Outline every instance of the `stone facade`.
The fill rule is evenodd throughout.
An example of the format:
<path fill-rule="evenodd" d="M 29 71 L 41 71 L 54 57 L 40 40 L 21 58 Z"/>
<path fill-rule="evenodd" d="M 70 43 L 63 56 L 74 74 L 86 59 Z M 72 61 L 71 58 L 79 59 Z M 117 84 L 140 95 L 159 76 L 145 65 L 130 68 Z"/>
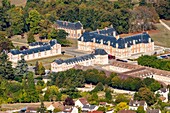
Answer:
<path fill-rule="evenodd" d="M 82 34 L 84 30 L 83 31 L 83 26 L 79 21 L 74 23 L 72 23 L 70 22 L 57 20 L 56 25 L 57 29 L 61 29 L 64 30 L 69 34 L 68 37 L 69 38 L 77 39 L 80 38 L 80 37 Z"/>
<path fill-rule="evenodd" d="M 57 40 L 53 40 L 55 39 L 52 40 L 48 43 L 42 43 L 42 42 L 40 43 L 36 42 L 32 43 L 29 45 L 29 49 L 20 51 L 21 50 L 12 50 L 8 53 L 9 61 L 14 62 L 12 63 L 17 63 L 19 59 L 20 61 L 21 59 L 21 55 L 24 55 L 24 58 L 26 61 L 31 60 L 42 58 L 44 58 L 57 55 L 60 54 L 61 54 L 61 45 L 57 43 Z"/>
<path fill-rule="evenodd" d="M 52 72 L 56 72 L 65 71 L 74 67 L 77 65 L 87 66 L 91 66 L 97 64 L 108 64 L 108 55 L 105 50 L 101 49 L 96 49 L 92 54 L 88 54 L 86 55 L 73 58 L 65 60 L 60 60 L 62 59 L 56 60 L 52 63 L 51 64 L 51 70 Z"/>
<path fill-rule="evenodd" d="M 91 51 L 96 48 L 101 48 L 105 50 L 108 54 L 115 56 L 119 58 L 124 58 L 129 57 L 133 55 L 139 54 L 149 54 L 149 55 L 154 53 L 154 43 L 153 41 L 147 33 L 144 33 L 131 36 L 122 38 L 118 37 L 120 36 L 115 34 L 117 34 L 115 30 L 112 27 L 101 30 L 97 30 L 96 32 L 85 32 L 78 40 L 78 49 L 80 50 L 87 51 Z"/>

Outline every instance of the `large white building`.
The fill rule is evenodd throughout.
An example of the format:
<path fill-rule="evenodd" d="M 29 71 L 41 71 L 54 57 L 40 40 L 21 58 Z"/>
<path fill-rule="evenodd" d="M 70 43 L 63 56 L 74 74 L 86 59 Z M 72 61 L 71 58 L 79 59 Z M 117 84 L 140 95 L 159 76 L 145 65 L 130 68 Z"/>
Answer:
<path fill-rule="evenodd" d="M 14 62 L 12 63 L 17 63 L 19 59 L 20 60 L 21 60 L 21 56 L 24 55 L 24 58 L 26 61 L 31 60 L 42 58 L 44 58 L 57 55 L 60 54 L 61 54 L 61 45 L 56 42 L 58 41 L 54 39 L 52 40 L 51 41 L 47 43 L 39 42 L 34 42 L 30 44 L 29 45 L 29 49 L 23 50 L 12 50 L 8 53 L 9 61 Z"/>
<path fill-rule="evenodd" d="M 119 58 L 125 58 L 130 57 L 134 55 L 141 54 L 147 54 L 149 55 L 154 53 L 154 43 L 150 36 L 146 33 L 145 32 L 140 34 L 135 35 L 126 37 L 119 37 L 119 35 L 118 35 L 113 27 L 109 27 L 102 30 L 99 30 L 91 32 L 85 32 L 78 40 L 78 49 L 80 50 L 87 51 L 91 51 L 96 48 L 101 48 L 105 50 L 108 54 L 115 56 Z"/>
<path fill-rule="evenodd" d="M 65 21 L 58 20 L 57 19 L 56 24 L 57 29 L 61 29 L 64 30 L 69 34 L 68 37 L 69 38 L 77 39 L 80 38 L 80 37 L 84 31 L 83 28 L 83 26 L 80 21 L 73 23 Z"/>
<path fill-rule="evenodd" d="M 52 72 L 56 72 L 65 71 L 74 67 L 75 65 L 90 66 L 97 64 L 108 64 L 108 56 L 107 52 L 103 49 L 96 49 L 90 54 L 89 54 L 82 56 L 72 58 L 65 60 L 58 59 L 51 63 L 51 70 Z"/>

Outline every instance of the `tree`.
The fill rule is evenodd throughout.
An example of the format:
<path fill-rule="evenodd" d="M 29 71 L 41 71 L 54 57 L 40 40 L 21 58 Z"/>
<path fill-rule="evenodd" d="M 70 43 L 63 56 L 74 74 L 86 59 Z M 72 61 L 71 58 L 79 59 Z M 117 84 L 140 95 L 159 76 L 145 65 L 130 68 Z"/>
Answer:
<path fill-rule="evenodd" d="M 138 93 L 135 94 L 134 99 L 137 100 L 145 100 L 148 105 L 151 105 L 155 103 L 156 102 L 156 98 L 153 92 L 151 92 L 149 88 L 143 87 L 139 89 Z"/>
<path fill-rule="evenodd" d="M 3 51 L 0 55 L 0 60 L 1 58 L 0 63 L 0 76 L 2 76 L 4 78 L 9 80 L 13 80 L 15 76 L 14 73 L 14 71 L 12 67 L 12 62 L 8 61 L 7 57 L 8 59 L 8 57 L 6 53 L 4 52 Z"/>
<path fill-rule="evenodd" d="M 96 92 L 104 90 L 104 87 L 102 83 L 100 81 L 96 86 L 92 91 L 92 92 Z"/>
<path fill-rule="evenodd" d="M 27 43 L 31 43 L 36 41 L 32 32 L 29 32 L 28 34 Z"/>
<path fill-rule="evenodd" d="M 37 60 L 35 68 L 35 74 L 38 75 L 44 75 L 45 73 L 45 69 L 43 65 L 42 66 L 42 62 L 39 63 Z"/>
<path fill-rule="evenodd" d="M 30 10 L 29 13 L 28 17 L 26 21 L 29 27 L 31 32 L 34 34 L 36 34 L 40 32 L 40 25 L 39 25 L 41 20 L 41 16 L 39 12 L 38 11 L 34 9 L 35 10 Z"/>
<path fill-rule="evenodd" d="M 76 105 L 75 104 L 72 98 L 68 97 L 67 97 L 64 102 L 63 104 L 65 105 L 63 106 L 67 105 L 72 106 Z"/>
<path fill-rule="evenodd" d="M 112 95 L 110 90 L 106 90 L 105 95 L 106 100 L 108 101 L 112 101 Z"/>
<path fill-rule="evenodd" d="M 12 42 L 10 41 L 12 40 L 8 40 L 10 39 L 3 37 L 5 36 L 0 36 L 0 53 L 4 51 L 5 49 L 5 51 L 9 51 L 9 50 L 14 48 L 14 46 Z"/>
<path fill-rule="evenodd" d="M 146 113 L 143 106 L 139 106 L 137 110 L 137 113 Z"/>
<path fill-rule="evenodd" d="M 24 75 L 25 77 L 28 73 L 28 66 L 25 60 L 23 54 L 21 57 L 21 60 L 18 60 L 17 65 L 15 71 L 15 76 L 16 74 L 15 79 L 16 80 L 21 82 L 21 81 Z"/>
<path fill-rule="evenodd" d="M 125 109 L 129 109 L 127 108 L 129 107 L 126 102 L 120 102 L 120 103 L 116 105 L 114 112 L 115 113 L 116 113 L 121 110 Z"/>

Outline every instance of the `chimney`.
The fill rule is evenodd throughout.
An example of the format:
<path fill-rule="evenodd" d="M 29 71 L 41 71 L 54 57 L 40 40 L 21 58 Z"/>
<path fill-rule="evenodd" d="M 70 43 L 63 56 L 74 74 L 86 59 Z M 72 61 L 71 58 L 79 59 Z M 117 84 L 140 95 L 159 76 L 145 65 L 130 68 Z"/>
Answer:
<path fill-rule="evenodd" d="M 120 37 L 118 34 L 116 37 L 117 41 Z"/>
<path fill-rule="evenodd" d="M 101 44 L 103 44 L 103 39 L 101 39 Z"/>
<path fill-rule="evenodd" d="M 116 37 L 116 31 L 113 31 L 113 36 Z"/>
<path fill-rule="evenodd" d="M 97 42 L 96 41 L 95 37 L 94 39 L 93 37 L 93 43 Z"/>
<path fill-rule="evenodd" d="M 97 29 L 97 33 L 100 34 L 99 29 Z"/>
<path fill-rule="evenodd" d="M 116 48 L 118 48 L 118 43 L 116 43 Z"/>
<path fill-rule="evenodd" d="M 127 48 L 127 43 L 125 43 L 125 48 Z"/>
<path fill-rule="evenodd" d="M 110 46 L 110 41 L 108 41 L 108 46 Z"/>
<path fill-rule="evenodd" d="M 82 35 L 81 40 L 82 41 L 84 41 L 84 37 Z"/>

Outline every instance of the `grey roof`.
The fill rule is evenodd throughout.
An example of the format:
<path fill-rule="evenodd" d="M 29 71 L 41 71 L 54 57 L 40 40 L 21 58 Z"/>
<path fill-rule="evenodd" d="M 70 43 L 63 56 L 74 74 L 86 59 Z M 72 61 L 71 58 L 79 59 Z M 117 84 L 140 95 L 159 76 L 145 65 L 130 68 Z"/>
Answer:
<path fill-rule="evenodd" d="M 107 27 L 109 28 L 105 27 L 107 28 L 101 30 L 97 30 L 89 33 L 99 34 L 111 36 L 115 35 L 112 33 L 117 31 L 112 27 Z M 117 34 L 117 33 L 116 32 L 116 34 Z"/>
<path fill-rule="evenodd" d="M 57 20 L 56 23 L 59 27 L 69 29 L 76 29 L 74 30 L 79 29 L 81 29 L 83 27 L 81 23 L 79 21 L 74 23 L 69 22 L 65 21 Z"/>
<path fill-rule="evenodd" d="M 136 106 L 140 105 L 138 106 L 144 106 L 146 102 L 144 101 L 131 100 L 130 99 L 129 106 L 134 106 L 135 103 L 135 107 Z"/>
<path fill-rule="evenodd" d="M 44 42 L 32 42 L 34 43 L 30 43 L 29 46 L 39 46 L 37 45 L 41 46 L 48 45 L 48 43 Z"/>
<path fill-rule="evenodd" d="M 54 39 L 50 41 L 48 45 L 44 44 L 46 45 L 42 45 L 39 47 L 34 48 L 20 51 L 21 50 L 10 50 L 10 53 L 14 54 L 12 55 L 23 54 L 24 55 L 36 53 L 48 50 L 51 50 L 51 47 L 58 42 L 57 41 L 57 40 Z"/>
<path fill-rule="evenodd" d="M 76 63 L 87 60 L 91 59 L 95 59 L 96 58 L 95 55 L 107 55 L 107 52 L 103 49 L 96 49 L 95 48 L 94 53 L 81 56 L 68 59 L 64 60 L 60 59 L 55 60 L 54 62 L 56 62 L 58 64 L 66 63 L 67 64 L 71 64 Z"/>
<path fill-rule="evenodd" d="M 103 49 L 95 49 L 93 54 L 96 55 L 107 55 L 108 53 Z"/>
<path fill-rule="evenodd" d="M 93 42 L 94 37 L 95 39 L 95 43 L 101 43 L 101 40 L 103 40 L 103 44 L 106 45 L 108 45 L 109 40 L 110 42 L 110 46 L 114 47 L 115 48 L 116 48 L 116 44 L 118 44 L 118 48 L 121 49 L 125 48 L 125 44 L 127 44 L 127 47 L 129 47 L 133 45 L 133 41 L 135 41 L 136 44 L 143 43 L 148 43 L 149 41 L 150 36 L 146 32 L 139 34 L 135 35 L 122 38 L 119 38 L 118 40 L 114 37 L 110 35 L 107 36 L 102 34 L 98 34 L 95 32 L 86 32 L 77 40 L 81 41 L 82 36 L 83 38 L 83 42 Z M 153 42 L 152 38 L 151 41 Z"/>
<path fill-rule="evenodd" d="M 167 93 L 167 88 L 161 88 L 160 91 L 165 93 L 166 91 Z"/>
<path fill-rule="evenodd" d="M 158 109 L 154 109 L 150 110 L 148 109 L 146 113 L 159 113 L 160 110 Z"/>
<path fill-rule="evenodd" d="M 76 63 L 87 60 L 97 58 L 92 54 L 87 54 L 87 55 L 76 57 L 64 60 L 59 59 L 54 61 L 55 62 L 58 64 L 66 63 L 67 64 L 71 64 Z"/>
<path fill-rule="evenodd" d="M 97 105 L 84 105 L 83 108 L 88 109 L 89 109 L 93 110 L 96 106 Z"/>

